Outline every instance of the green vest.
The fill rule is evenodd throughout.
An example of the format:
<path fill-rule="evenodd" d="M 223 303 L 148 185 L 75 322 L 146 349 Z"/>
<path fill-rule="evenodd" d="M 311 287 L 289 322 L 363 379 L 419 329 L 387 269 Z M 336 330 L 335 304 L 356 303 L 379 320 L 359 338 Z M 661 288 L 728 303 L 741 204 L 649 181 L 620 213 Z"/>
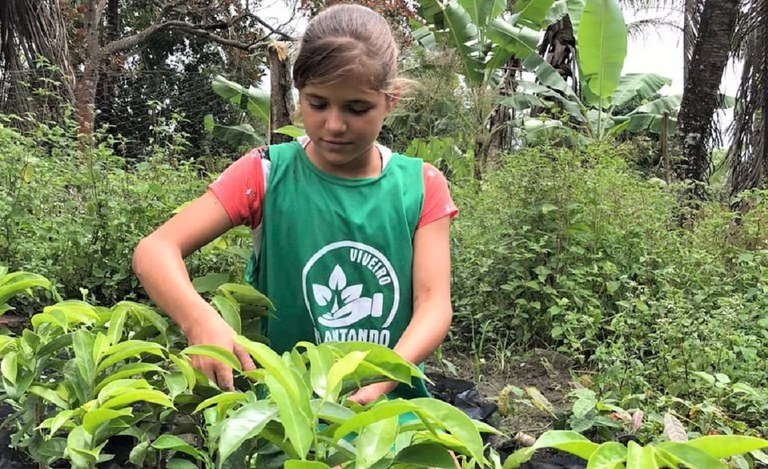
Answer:
<path fill-rule="evenodd" d="M 263 322 L 262 333 L 268 337 L 274 350 L 279 353 L 287 352 L 299 342 L 366 341 L 393 348 L 411 320 L 413 300 L 412 283 L 413 239 L 422 210 L 424 191 L 421 160 L 394 153 L 379 177 L 358 179 L 340 178 L 321 171 L 311 163 L 299 141 L 269 147 L 270 170 L 263 205 L 263 235 L 258 263 L 252 258 L 245 276 L 249 283 L 269 297 L 275 305 L 275 317 Z M 400 386 L 389 396 L 407 398 L 428 396 L 423 382 L 414 383 L 414 388 Z"/>

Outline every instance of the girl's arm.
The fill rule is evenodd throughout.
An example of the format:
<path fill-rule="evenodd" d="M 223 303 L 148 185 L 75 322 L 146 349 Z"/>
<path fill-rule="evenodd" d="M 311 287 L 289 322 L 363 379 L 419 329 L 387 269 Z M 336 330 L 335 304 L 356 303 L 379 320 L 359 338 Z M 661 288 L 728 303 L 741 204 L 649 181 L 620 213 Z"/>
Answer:
<path fill-rule="evenodd" d="M 235 332 L 221 317 L 196 291 L 191 282 L 183 260 L 187 256 L 222 234 L 232 227 L 232 222 L 216 196 L 209 190 L 140 242 L 136 248 L 133 256 L 132 267 L 151 299 L 169 316 L 177 323 L 187 338 L 189 345 L 207 344 L 220 346 L 235 353 L 245 369 L 255 369 L 254 365 L 248 353 L 234 343 Z M 193 356 L 191 364 L 202 371 L 222 388 L 228 390 L 233 389 L 232 369 L 219 362 L 202 356 Z"/>
<path fill-rule="evenodd" d="M 420 363 L 432 354 L 442 342 L 447 334 L 452 320 L 452 313 L 450 289 L 450 251 L 449 232 L 450 216 L 445 216 L 418 229 L 414 237 L 413 286 L 414 302 L 412 319 L 394 349 L 399 355 L 413 363 Z M 361 404 L 365 404 L 394 389 L 396 382 L 383 382 L 364 387 L 349 398 Z"/>

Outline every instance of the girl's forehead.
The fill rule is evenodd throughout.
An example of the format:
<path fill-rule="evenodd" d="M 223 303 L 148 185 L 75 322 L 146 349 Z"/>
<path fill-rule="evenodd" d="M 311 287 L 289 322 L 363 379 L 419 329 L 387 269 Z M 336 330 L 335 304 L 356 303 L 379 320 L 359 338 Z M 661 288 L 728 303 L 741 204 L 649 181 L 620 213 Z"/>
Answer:
<path fill-rule="evenodd" d="M 380 91 L 374 90 L 360 81 L 348 80 L 341 80 L 328 84 L 309 84 L 302 88 L 299 92 L 305 95 L 323 98 L 331 100 L 354 101 L 379 99 L 384 94 Z"/>

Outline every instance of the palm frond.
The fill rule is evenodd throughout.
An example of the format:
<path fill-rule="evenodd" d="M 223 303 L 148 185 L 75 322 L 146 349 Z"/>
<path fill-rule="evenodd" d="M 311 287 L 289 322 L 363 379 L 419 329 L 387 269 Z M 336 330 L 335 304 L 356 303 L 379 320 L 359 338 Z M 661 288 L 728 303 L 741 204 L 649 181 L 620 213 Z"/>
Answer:
<path fill-rule="evenodd" d="M 656 33 L 661 35 L 663 31 L 671 31 L 675 33 L 680 33 L 682 30 L 681 26 L 677 23 L 661 17 L 657 17 L 653 18 L 647 18 L 634 21 L 627 24 L 629 38 L 642 38 L 646 37 L 652 33 Z"/>
<path fill-rule="evenodd" d="M 745 34 L 741 39 L 740 47 L 744 61 L 741 79 L 737 97 L 737 103 L 731 128 L 732 138 L 727 157 L 730 168 L 730 182 L 732 195 L 747 189 L 762 187 L 768 182 L 768 120 L 765 115 L 768 110 L 768 57 L 764 45 L 768 35 L 768 0 L 751 0 L 748 10 L 748 27 L 741 30 Z"/>

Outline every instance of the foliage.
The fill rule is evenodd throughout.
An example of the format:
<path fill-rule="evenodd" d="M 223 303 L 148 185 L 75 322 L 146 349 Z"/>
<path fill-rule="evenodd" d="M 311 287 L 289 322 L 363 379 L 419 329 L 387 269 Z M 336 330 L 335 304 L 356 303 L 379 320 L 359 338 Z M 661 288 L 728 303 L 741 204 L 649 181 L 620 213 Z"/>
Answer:
<path fill-rule="evenodd" d="M 12 445 L 24 449 L 32 459 L 47 466 L 64 459 L 74 468 L 91 468 L 114 457 L 105 449 L 112 437 L 131 437 L 135 443 L 129 461 L 141 467 L 154 467 L 170 453 L 167 467 L 185 467 L 189 458 L 206 467 L 379 467 L 456 467 L 448 448 L 470 461 L 486 464 L 480 432 L 496 431 L 471 419 L 450 405 L 427 397 L 408 401 L 383 399 L 366 406 L 348 403 L 345 398 L 362 385 L 388 380 L 410 384 L 412 377 L 423 377 L 421 371 L 386 347 L 365 343 L 301 344 L 281 357 L 267 346 L 238 335 L 237 340 L 260 366 L 256 371 L 241 372 L 236 356 L 218 347 L 200 345 L 182 348 L 182 335 L 154 310 L 138 303 L 122 301 L 111 308 L 95 307 L 83 301 L 67 300 L 49 306 L 31 318 L 32 327 L 15 336 L 0 335 L 1 398 L 12 406 L 15 414 L 4 423 L 13 428 Z M 267 311 L 271 306 L 268 299 L 248 286 L 223 284 L 211 301 L 229 321 L 241 319 L 246 306 Z M 205 355 L 227 363 L 247 379 L 239 382 L 241 390 L 222 393 L 190 365 L 189 355 Z"/>
<path fill-rule="evenodd" d="M 520 450 L 509 457 L 503 467 L 507 469 L 517 468 L 531 457 L 537 449 L 552 448 L 568 452 L 588 461 L 588 467 L 625 467 L 629 469 L 662 468 L 678 468 L 681 464 L 692 469 L 727 468 L 728 466 L 719 460 L 768 447 L 768 440 L 751 437 L 728 435 L 707 436 L 685 442 L 669 441 L 642 446 L 633 441 L 629 442 L 627 446 L 611 441 L 599 445 L 589 440 L 578 433 L 569 431 L 548 431 L 541 435 L 532 447 Z"/>
<path fill-rule="evenodd" d="M 482 337 L 485 353 L 508 349 L 554 348 L 597 372 L 586 385 L 604 399 L 620 400 L 633 395 L 644 395 L 646 410 L 675 407 L 698 431 L 765 430 L 764 407 L 759 398 L 768 386 L 768 374 L 757 364 L 768 358 L 768 321 L 764 291 L 766 278 L 765 195 L 759 192 L 747 197 L 753 209 L 741 217 L 712 202 L 694 213 L 681 209 L 676 199 L 677 189 L 657 179 L 641 180 L 628 170 L 623 160 L 629 147 L 594 145 L 573 151 L 550 147 L 529 148 L 508 155 L 503 166 L 480 184 L 463 184 L 454 188 L 454 197 L 463 214 L 453 223 L 454 307 L 453 342 L 471 351 Z M 732 382 L 754 389 L 756 394 L 723 391 L 706 383 L 698 372 L 727 375 Z M 673 395 L 676 403 L 661 399 Z"/>
<path fill-rule="evenodd" d="M 145 148 L 145 160 L 132 167 L 110 150 L 123 142 L 103 134 L 99 136 L 101 143 L 94 148 L 83 148 L 77 140 L 75 126 L 71 119 L 59 126 L 11 115 L 2 115 L 0 119 L 0 203 L 0 259 L 12 270 L 35 271 L 52 280 L 64 297 L 85 296 L 99 302 L 110 303 L 123 298 L 137 297 L 138 283 L 131 273 L 130 262 L 133 250 L 138 241 L 167 219 L 177 207 L 203 193 L 209 176 L 199 177 L 205 171 L 192 161 L 180 162 L 177 156 L 189 147 L 183 136 L 172 131 L 171 121 L 157 127 L 154 141 Z M 232 259 L 247 259 L 249 240 L 241 231 L 234 231 L 189 259 L 189 268 L 194 278 L 202 271 L 233 273 L 231 280 L 241 275 Z M 23 134 L 9 126 L 11 122 L 25 119 L 32 128 Z"/>

